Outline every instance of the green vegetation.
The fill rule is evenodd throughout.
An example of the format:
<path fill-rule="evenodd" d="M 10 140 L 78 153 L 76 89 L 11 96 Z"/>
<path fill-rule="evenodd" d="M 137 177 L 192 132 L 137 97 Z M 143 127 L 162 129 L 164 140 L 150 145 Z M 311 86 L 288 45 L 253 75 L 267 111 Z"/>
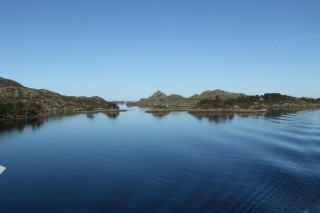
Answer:
<path fill-rule="evenodd" d="M 94 111 L 94 107 L 90 106 L 88 107 L 86 107 L 86 111 Z"/>
<path fill-rule="evenodd" d="M 168 107 L 164 105 L 160 104 L 156 104 L 151 108 L 156 109 L 164 110 L 168 109 Z"/>
<path fill-rule="evenodd" d="M 16 102 L 14 102 L 0 103 L 0 117 L 15 116 L 34 116 L 39 114 L 41 110 L 42 109 L 40 105 L 33 102 L 31 103 L 26 104 L 20 101 Z"/>
<path fill-rule="evenodd" d="M 18 117 L 27 117 L 39 115 L 40 113 L 43 115 L 47 115 L 58 112 L 74 112 L 85 111 L 108 110 L 119 110 L 119 106 L 115 103 L 109 102 L 97 96 L 91 97 L 86 97 L 64 96 L 57 93 L 42 89 L 36 89 L 28 88 L 12 80 L 6 79 L 0 77 L 0 118 L 4 118 L 6 119 Z"/>
<path fill-rule="evenodd" d="M 267 93 L 260 96 L 259 95 L 251 96 L 244 96 L 236 98 L 226 100 L 222 99 L 218 96 L 214 99 L 205 99 L 200 101 L 195 108 L 200 108 L 204 109 L 213 108 L 223 108 L 228 109 L 232 108 L 247 109 L 261 109 L 272 105 L 305 104 L 320 104 L 320 100 L 311 98 L 296 98 L 278 93 Z"/>
<path fill-rule="evenodd" d="M 110 102 L 108 106 L 110 110 L 111 109 L 114 109 L 119 110 L 119 106 L 115 103 L 114 102 Z"/>

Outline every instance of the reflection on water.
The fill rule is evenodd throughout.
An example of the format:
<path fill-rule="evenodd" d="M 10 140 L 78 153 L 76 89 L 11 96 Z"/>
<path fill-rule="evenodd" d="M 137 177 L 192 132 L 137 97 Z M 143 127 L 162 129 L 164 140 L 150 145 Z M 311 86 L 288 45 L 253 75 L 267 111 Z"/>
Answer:
<path fill-rule="evenodd" d="M 198 111 L 200 112 L 192 111 L 188 111 L 188 115 L 189 114 L 198 119 L 199 121 L 204 120 L 208 120 L 209 122 L 218 123 L 222 123 L 233 120 L 235 116 L 236 115 L 243 118 L 264 117 L 264 116 L 269 117 L 274 117 L 289 114 L 287 113 L 291 113 L 294 111 L 287 112 L 289 111 L 274 111 L 266 113 L 262 112 L 246 113 L 236 113 L 216 112 L 204 112 Z M 174 112 L 166 111 L 157 111 L 159 112 L 146 111 L 146 113 L 151 114 L 153 117 L 158 118 L 163 118 L 167 116 L 171 113 L 173 113 Z M 182 112 L 177 112 L 180 113 L 184 113 Z"/>
<path fill-rule="evenodd" d="M 103 112 L 103 114 L 104 114 L 111 119 L 117 119 L 120 114 L 119 112 Z"/>
<path fill-rule="evenodd" d="M 224 123 L 228 121 L 230 121 L 234 119 L 236 115 L 242 118 L 264 118 L 266 119 L 275 118 L 292 114 L 302 112 L 301 110 L 271 110 L 273 111 L 264 112 L 260 112 L 246 113 L 248 112 L 240 113 L 231 113 L 211 112 L 195 112 L 189 111 L 188 113 L 196 118 L 200 121 L 204 119 L 210 121 L 208 122 L 220 123 Z"/>
<path fill-rule="evenodd" d="M 204 119 L 206 119 L 210 121 L 208 122 L 220 123 L 224 123 L 233 119 L 234 119 L 235 115 L 234 114 L 226 113 L 221 113 L 211 112 L 213 113 L 207 112 L 188 112 L 188 113 L 196 118 L 200 121 Z"/>
<path fill-rule="evenodd" d="M 30 127 L 34 130 L 36 130 L 42 127 L 46 122 L 55 120 L 59 120 L 63 119 L 67 117 L 71 117 L 79 115 L 79 113 L 63 113 L 59 114 L 55 114 L 49 117 L 41 118 L 42 117 L 36 118 L 17 119 L 9 120 L 0 120 L 0 138 L 2 134 L 3 133 L 7 133 L 13 131 L 23 132 L 24 128 Z M 108 118 L 113 120 L 117 118 L 119 118 L 118 117 L 120 113 L 118 112 L 104 112 L 102 113 L 108 117 Z M 88 113 L 86 116 L 89 119 L 95 119 L 95 114 Z"/>
<path fill-rule="evenodd" d="M 45 123 L 47 119 L 33 118 L 29 118 L 31 119 L 27 119 L 9 120 L 4 120 L 0 121 L 0 136 L 1 138 L 1 133 L 14 131 L 23 132 L 24 128 L 30 126 L 35 130 L 40 128 Z"/>
<path fill-rule="evenodd" d="M 234 119 L 236 115 L 243 118 L 250 117 L 252 118 L 257 117 L 263 117 L 266 119 L 275 118 L 295 113 L 301 112 L 302 111 L 292 110 L 291 111 L 285 110 L 281 110 L 277 111 L 270 111 L 266 113 L 229 113 L 207 112 L 187 112 L 191 115 L 200 121 L 204 120 L 208 120 L 209 122 L 218 123 L 225 123 Z M 70 113 L 66 114 L 62 114 L 54 115 L 49 118 L 31 118 L 27 119 L 5 120 L 0 120 L 0 137 L 2 132 L 17 131 L 22 132 L 25 127 L 31 126 L 35 130 L 40 128 L 49 120 L 55 120 L 78 115 L 77 113 Z M 164 118 L 171 113 L 167 111 L 162 112 L 146 112 L 156 118 Z M 120 114 L 119 112 L 101 112 L 109 118 L 113 120 L 118 118 Z M 100 113 L 90 114 L 90 113 L 85 115 L 89 119 L 95 119 L 95 115 Z"/>
<path fill-rule="evenodd" d="M 190 112 L 156 114 L 149 115 L 141 111 L 124 112 L 119 118 L 119 113 L 96 113 L 93 118 L 84 114 L 43 119 L 4 121 L 0 122 L 0 163 L 8 168 L 0 177 L 0 212 L 86 212 L 237 212 L 320 212 L 319 198 L 320 184 L 320 111 L 290 112 L 274 112 L 265 114 L 201 113 Z M 28 126 L 38 131 L 21 131 Z M 10 132 L 10 137 L 1 137 L 6 132 Z M 207 121 L 218 123 L 223 125 L 210 125 Z"/>
<path fill-rule="evenodd" d="M 272 110 L 265 113 L 265 117 L 271 118 L 274 117 L 278 117 L 287 115 L 301 112 L 304 112 L 300 110 L 296 110 L 292 109 L 293 110 Z M 309 111 L 311 110 L 306 110 Z"/>
<path fill-rule="evenodd" d="M 145 112 L 151 114 L 152 116 L 156 118 L 160 118 L 160 119 L 166 116 L 171 112 L 167 111 L 160 111 L 162 112 L 158 111 L 160 112 Z"/>
<path fill-rule="evenodd" d="M 1 133 L 4 133 L 14 131 L 22 132 L 25 128 L 30 127 L 34 130 L 40 129 L 46 122 L 50 121 L 63 119 L 63 118 L 76 116 L 79 113 L 60 113 L 58 114 L 53 114 L 49 117 L 28 118 L 22 119 L 2 120 L 0 120 L 0 136 L 1 138 Z"/>
<path fill-rule="evenodd" d="M 89 113 L 86 115 L 88 119 L 94 119 L 95 118 L 94 114 L 90 113 Z"/>

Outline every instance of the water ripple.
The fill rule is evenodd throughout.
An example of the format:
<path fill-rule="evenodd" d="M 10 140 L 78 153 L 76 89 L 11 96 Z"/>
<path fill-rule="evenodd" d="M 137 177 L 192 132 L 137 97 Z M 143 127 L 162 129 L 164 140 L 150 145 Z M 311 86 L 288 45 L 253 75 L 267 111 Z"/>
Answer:
<path fill-rule="evenodd" d="M 306 212 L 311 213 L 320 211 L 320 110 L 312 110 L 282 114 L 261 116 L 225 115 L 221 117 L 210 115 L 211 123 L 207 122 L 204 115 L 197 115 L 197 120 L 186 113 L 169 114 L 160 120 L 142 112 L 121 114 L 116 120 L 106 119 L 104 114 L 97 114 L 94 119 L 89 120 L 84 116 L 63 117 L 58 119 L 28 124 L 3 124 L 0 133 L 0 161 L 9 168 L 0 177 L 0 212 L 46 212 L 49 208 L 54 212 L 230 212 L 267 212 Z"/>

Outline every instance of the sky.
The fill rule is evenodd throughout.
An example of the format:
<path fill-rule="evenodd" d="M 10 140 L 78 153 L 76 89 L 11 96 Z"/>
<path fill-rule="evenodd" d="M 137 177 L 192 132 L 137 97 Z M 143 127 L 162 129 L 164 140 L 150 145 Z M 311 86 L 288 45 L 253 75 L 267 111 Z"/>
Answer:
<path fill-rule="evenodd" d="M 220 89 L 233 92 L 242 92 L 250 95 L 277 92 L 298 97 L 320 97 L 320 0 L 132 0 L 0 0 L 0 76 L 18 81 L 27 87 L 48 89 L 66 95 L 100 96 L 108 100 L 138 100 L 142 97 L 147 97 L 158 90 L 170 94 L 174 93 L 189 97 L 207 90 Z"/>

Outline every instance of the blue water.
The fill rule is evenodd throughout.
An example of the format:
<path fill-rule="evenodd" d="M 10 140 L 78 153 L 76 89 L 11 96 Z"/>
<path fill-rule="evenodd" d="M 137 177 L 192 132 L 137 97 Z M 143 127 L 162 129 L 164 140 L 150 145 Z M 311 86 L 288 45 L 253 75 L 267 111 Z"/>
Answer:
<path fill-rule="evenodd" d="M 30 212 L 34 213 L 53 212 L 302 212 L 320 212 L 320 111 L 305 111 L 264 115 L 200 114 L 193 115 L 185 112 L 176 112 L 168 114 L 153 115 L 136 109 L 116 115 L 108 115 L 101 113 L 90 115 L 80 114 L 25 121 L 0 122 L 0 164 L 8 168 L 0 177 L 0 212 Z"/>

